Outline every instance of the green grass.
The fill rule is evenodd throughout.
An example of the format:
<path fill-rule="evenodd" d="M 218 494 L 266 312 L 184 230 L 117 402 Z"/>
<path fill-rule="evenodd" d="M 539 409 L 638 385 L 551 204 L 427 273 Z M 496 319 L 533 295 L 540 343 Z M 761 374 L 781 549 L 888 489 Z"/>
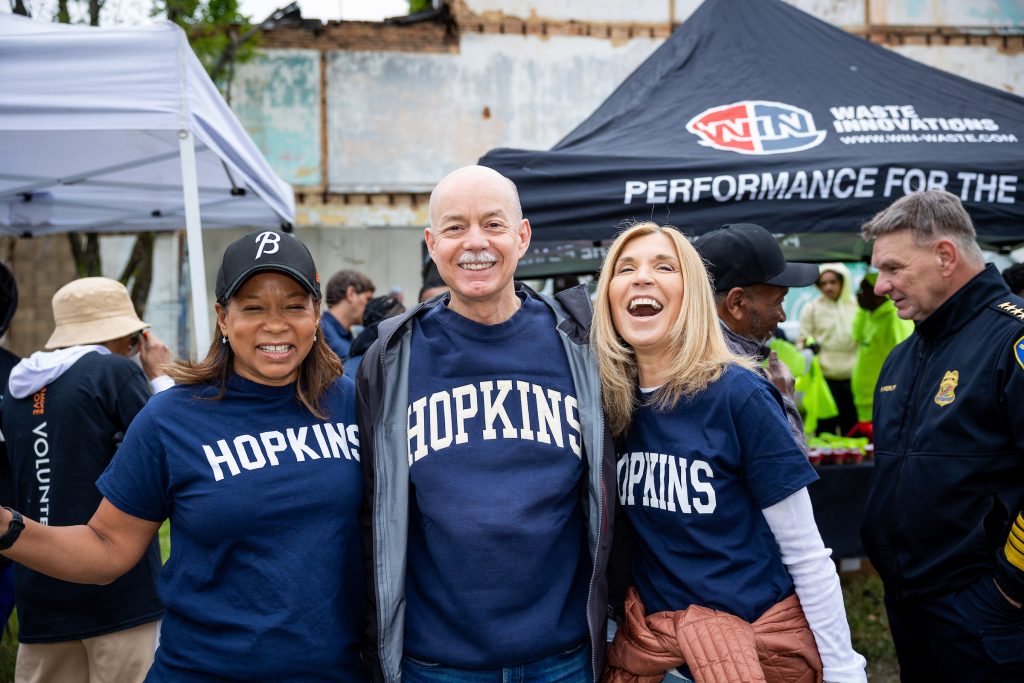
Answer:
<path fill-rule="evenodd" d="M 898 667 L 883 600 L 883 590 L 880 578 L 873 572 L 845 574 L 840 576 L 847 615 L 850 626 L 854 649 L 868 660 L 868 678 L 874 683 L 895 683 L 899 682 Z"/>
<path fill-rule="evenodd" d="M 870 660 L 890 658 L 894 658 L 895 654 L 884 606 L 881 580 L 875 575 L 851 574 L 842 576 L 844 600 L 856 650 Z"/>
<path fill-rule="evenodd" d="M 0 647 L 0 682 L 5 683 L 11 683 L 14 679 L 15 664 L 17 653 L 17 644 L 18 620 L 17 613 L 13 612 L 4 630 Z"/>

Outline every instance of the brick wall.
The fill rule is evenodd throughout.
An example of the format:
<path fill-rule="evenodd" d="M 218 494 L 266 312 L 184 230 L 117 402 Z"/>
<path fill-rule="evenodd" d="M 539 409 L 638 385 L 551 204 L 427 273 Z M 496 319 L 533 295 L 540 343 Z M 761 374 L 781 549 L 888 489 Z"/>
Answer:
<path fill-rule="evenodd" d="M 880 27 L 875 26 L 866 31 L 854 32 L 875 43 L 891 46 L 912 45 L 945 46 L 987 46 L 1012 55 L 1021 53 L 1024 49 L 1024 36 L 995 32 L 981 33 L 946 27 L 898 27 L 894 26 Z"/>
<path fill-rule="evenodd" d="M 459 51 L 458 36 L 462 33 L 558 36 L 589 36 L 617 41 L 638 38 L 667 38 L 678 23 L 567 21 L 509 16 L 499 12 L 475 14 L 460 1 L 451 2 L 451 15 L 411 24 L 390 24 L 377 22 L 333 21 L 321 24 L 314 20 L 301 27 L 282 27 L 265 32 L 260 39 L 259 48 L 319 49 L 325 51 L 345 50 L 394 51 L 425 53 L 455 53 Z M 1017 54 L 1024 49 L 1024 38 L 1019 31 L 989 27 L 911 26 L 872 24 L 867 27 L 850 25 L 847 29 L 876 43 L 888 45 L 984 45 Z"/>
<path fill-rule="evenodd" d="M 53 330 L 54 325 L 51 306 L 52 296 L 60 287 L 75 278 L 75 269 L 66 235 L 52 235 L 32 238 L 0 237 L 0 259 L 11 268 L 18 286 L 19 298 L 18 307 L 9 329 L 2 341 L 4 347 L 21 356 L 26 356 L 41 349 Z"/>
<path fill-rule="evenodd" d="M 430 21 L 404 25 L 354 21 L 331 21 L 318 26 L 282 27 L 267 31 L 262 34 L 258 47 L 265 49 L 316 49 L 324 51 L 350 50 L 355 51 L 395 51 L 425 53 L 457 53 L 459 48 L 457 37 L 449 24 L 442 22 Z"/>

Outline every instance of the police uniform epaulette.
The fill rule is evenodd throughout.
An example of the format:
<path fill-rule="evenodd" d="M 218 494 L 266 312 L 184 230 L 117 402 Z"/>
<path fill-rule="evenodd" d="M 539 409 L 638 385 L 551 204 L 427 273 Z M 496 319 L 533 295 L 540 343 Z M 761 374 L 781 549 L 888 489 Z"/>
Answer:
<path fill-rule="evenodd" d="M 1018 297 L 1009 297 L 1011 298 L 1001 299 L 990 306 L 995 309 L 1020 321 L 1024 322 L 1024 301 Z"/>

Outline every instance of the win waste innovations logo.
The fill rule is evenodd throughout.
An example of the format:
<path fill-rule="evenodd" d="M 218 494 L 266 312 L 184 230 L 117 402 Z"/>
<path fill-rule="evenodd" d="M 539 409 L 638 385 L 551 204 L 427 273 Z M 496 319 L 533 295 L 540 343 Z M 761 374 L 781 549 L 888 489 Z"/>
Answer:
<path fill-rule="evenodd" d="M 686 125 L 688 131 L 698 136 L 702 145 L 743 154 L 764 155 L 795 152 L 817 146 L 825 139 L 826 131 L 818 130 L 810 113 L 804 109 L 778 102 L 757 100 L 739 102 L 707 109 L 691 119 Z"/>

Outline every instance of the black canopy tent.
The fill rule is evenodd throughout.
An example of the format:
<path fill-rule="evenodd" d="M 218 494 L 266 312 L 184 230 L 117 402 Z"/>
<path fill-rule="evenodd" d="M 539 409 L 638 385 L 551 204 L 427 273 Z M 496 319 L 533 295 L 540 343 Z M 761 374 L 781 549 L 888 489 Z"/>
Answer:
<path fill-rule="evenodd" d="M 756 222 L 781 235 L 789 256 L 813 260 L 857 260 L 866 252 L 856 233 L 864 221 L 905 193 L 938 186 L 959 195 L 972 216 L 983 244 L 1006 251 L 1024 240 L 1024 99 L 915 62 L 832 26 L 778 0 L 707 0 L 588 118 L 550 151 L 494 149 L 479 161 L 516 181 L 537 245 L 527 269 L 546 261 L 541 249 L 557 254 L 551 272 L 592 269 L 582 251 L 612 237 L 625 222 L 648 219 L 679 226 L 695 236 L 732 222 Z"/>

